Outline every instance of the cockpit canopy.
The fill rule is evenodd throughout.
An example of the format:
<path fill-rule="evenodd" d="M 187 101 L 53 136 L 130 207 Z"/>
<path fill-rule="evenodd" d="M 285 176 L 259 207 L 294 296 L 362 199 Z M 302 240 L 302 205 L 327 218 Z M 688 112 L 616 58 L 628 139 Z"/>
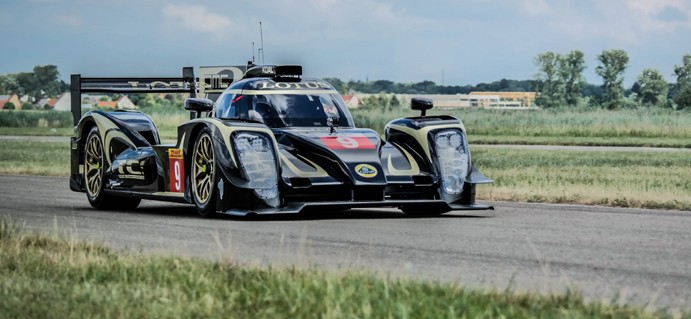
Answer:
<path fill-rule="evenodd" d="M 255 78 L 237 82 L 231 85 L 218 99 L 215 106 L 215 116 L 219 118 L 252 120 L 263 123 L 271 128 L 290 127 L 328 127 L 328 118 L 337 119 L 340 127 L 353 127 L 353 120 L 340 95 L 330 84 L 320 80 L 304 79 L 293 82 L 279 82 L 266 78 Z"/>

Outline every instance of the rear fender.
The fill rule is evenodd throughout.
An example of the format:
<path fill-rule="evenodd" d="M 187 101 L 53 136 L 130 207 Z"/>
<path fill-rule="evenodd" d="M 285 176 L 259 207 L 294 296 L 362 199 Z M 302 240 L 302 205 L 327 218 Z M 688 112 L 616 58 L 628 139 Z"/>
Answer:
<path fill-rule="evenodd" d="M 71 141 L 71 169 L 70 188 L 75 191 L 84 191 L 83 172 L 83 154 L 87 136 L 94 126 L 98 127 L 101 140 L 104 144 L 105 156 L 104 166 L 108 169 L 119 154 L 129 149 L 135 149 L 139 147 L 145 147 L 160 143 L 157 129 L 150 117 L 140 112 L 106 112 L 98 110 L 86 113 L 75 126 L 75 131 Z"/>

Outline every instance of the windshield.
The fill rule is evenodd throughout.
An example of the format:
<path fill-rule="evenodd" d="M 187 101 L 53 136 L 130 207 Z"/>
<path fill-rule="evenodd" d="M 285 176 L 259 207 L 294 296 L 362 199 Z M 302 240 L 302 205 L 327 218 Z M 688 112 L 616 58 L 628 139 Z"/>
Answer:
<path fill-rule="evenodd" d="M 312 90 L 311 94 L 234 94 L 230 92 L 220 97 L 216 113 L 218 118 L 238 118 L 261 122 L 270 127 L 326 127 L 328 118 L 338 119 L 339 126 L 352 127 L 352 119 L 339 94 L 317 93 Z"/>

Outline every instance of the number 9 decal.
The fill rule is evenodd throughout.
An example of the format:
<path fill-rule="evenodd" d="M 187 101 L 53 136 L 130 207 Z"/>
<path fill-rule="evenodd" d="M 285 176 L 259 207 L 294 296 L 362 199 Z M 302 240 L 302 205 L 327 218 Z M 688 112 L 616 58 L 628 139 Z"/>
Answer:
<path fill-rule="evenodd" d="M 331 136 L 321 136 L 320 138 L 326 147 L 333 150 L 343 150 L 366 149 L 373 149 L 377 146 L 367 137 L 363 135 L 359 134 L 347 134 L 349 135 Z"/>
<path fill-rule="evenodd" d="M 169 190 L 172 192 L 184 192 L 184 155 L 182 149 L 169 149 L 170 177 Z"/>
<path fill-rule="evenodd" d="M 174 166 L 174 173 L 175 179 L 174 177 L 175 184 L 174 182 L 175 190 L 176 192 L 180 192 L 181 188 L 181 174 L 180 163 L 179 161 L 175 161 Z"/>
<path fill-rule="evenodd" d="M 359 144 L 354 138 L 345 136 L 340 136 L 335 140 L 339 143 L 345 148 L 351 149 L 360 147 L 359 146 Z"/>

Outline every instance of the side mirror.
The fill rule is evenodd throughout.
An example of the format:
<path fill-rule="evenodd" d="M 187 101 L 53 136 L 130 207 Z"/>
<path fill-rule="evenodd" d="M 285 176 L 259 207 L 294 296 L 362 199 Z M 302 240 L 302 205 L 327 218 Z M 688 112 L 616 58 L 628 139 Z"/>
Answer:
<path fill-rule="evenodd" d="M 213 108 L 213 101 L 209 99 L 203 98 L 186 98 L 184 108 L 186 110 L 197 113 L 193 117 L 191 114 L 191 119 L 200 117 L 202 112 L 210 112 Z"/>
<path fill-rule="evenodd" d="M 184 105 L 185 110 L 197 112 L 207 112 L 213 110 L 213 103 L 210 99 L 202 98 L 186 98 L 185 101 L 185 107 Z"/>
<path fill-rule="evenodd" d="M 430 110 L 433 106 L 433 102 L 431 99 L 425 98 L 412 98 L 411 101 L 411 109 L 413 110 L 417 110 L 421 111 L 421 115 L 423 118 L 426 114 L 426 110 Z"/>

